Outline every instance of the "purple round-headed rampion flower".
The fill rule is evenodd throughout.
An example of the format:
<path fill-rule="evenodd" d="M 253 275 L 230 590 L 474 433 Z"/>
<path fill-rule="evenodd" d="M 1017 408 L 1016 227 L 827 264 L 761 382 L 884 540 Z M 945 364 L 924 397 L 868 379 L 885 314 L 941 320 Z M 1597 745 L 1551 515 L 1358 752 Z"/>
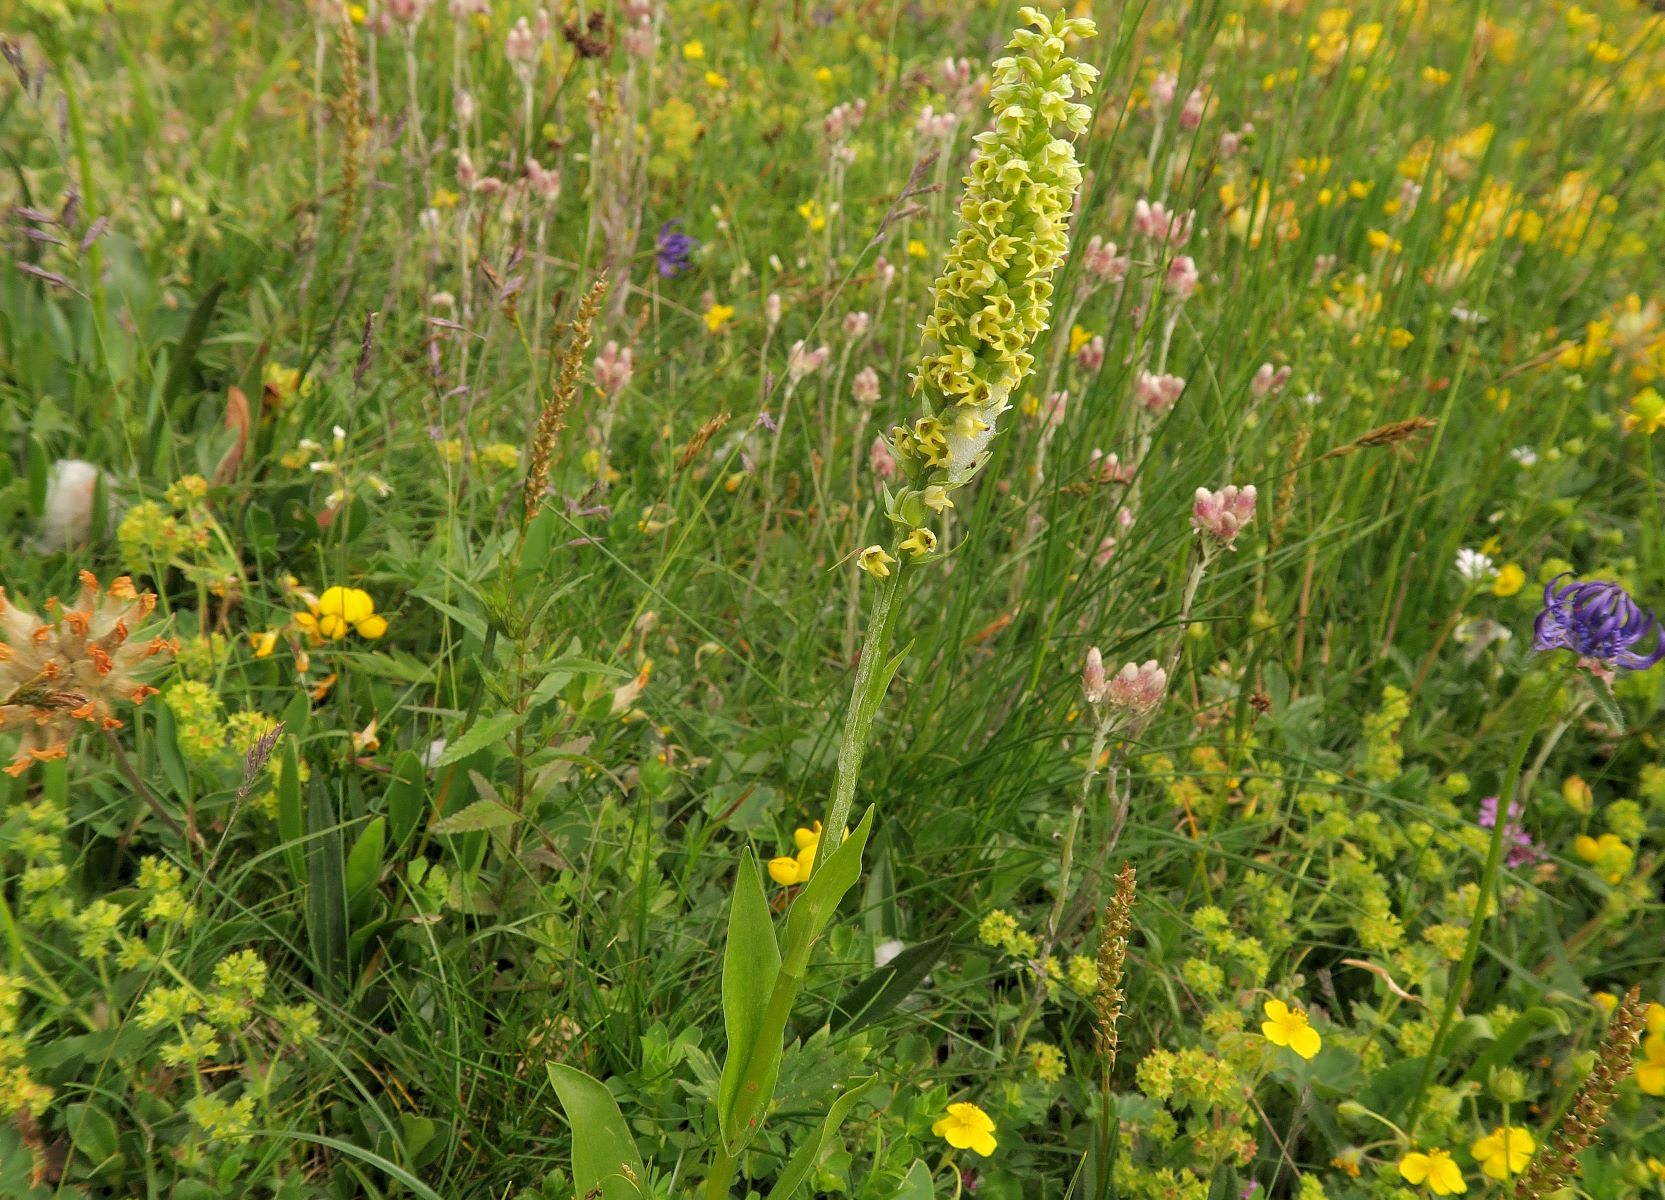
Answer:
<path fill-rule="evenodd" d="M 1534 650 L 1565 649 L 1607 665 L 1628 670 L 1644 670 L 1665 659 L 1665 631 L 1652 613 L 1640 607 L 1619 584 L 1609 581 L 1574 582 L 1556 589 L 1565 574 L 1556 576 L 1545 588 L 1543 608 L 1535 621 Z"/>
<path fill-rule="evenodd" d="M 658 232 L 656 243 L 656 256 L 659 274 L 663 277 L 673 277 L 691 266 L 691 255 L 701 244 L 697 239 L 678 230 L 682 222 L 678 219 L 673 219 L 662 225 Z"/>

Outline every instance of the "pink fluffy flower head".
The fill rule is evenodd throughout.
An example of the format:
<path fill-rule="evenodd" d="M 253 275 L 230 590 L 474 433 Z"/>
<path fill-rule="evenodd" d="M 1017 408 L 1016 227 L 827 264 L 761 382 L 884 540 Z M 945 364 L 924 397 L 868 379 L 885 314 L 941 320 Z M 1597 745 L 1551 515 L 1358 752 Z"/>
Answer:
<path fill-rule="evenodd" d="M 1194 497 L 1192 524 L 1208 547 L 1216 549 L 1234 549 L 1236 536 L 1254 518 L 1256 507 L 1256 489 L 1252 484 L 1241 488 L 1229 484 L 1216 493 L 1199 486 Z"/>

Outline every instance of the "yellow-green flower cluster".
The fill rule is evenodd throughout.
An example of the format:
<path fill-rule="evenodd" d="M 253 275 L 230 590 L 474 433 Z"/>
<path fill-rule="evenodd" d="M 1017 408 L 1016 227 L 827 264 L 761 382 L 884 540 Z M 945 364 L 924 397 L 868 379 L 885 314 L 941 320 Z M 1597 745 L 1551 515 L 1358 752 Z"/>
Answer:
<path fill-rule="evenodd" d="M 221 759 L 226 743 L 226 729 L 219 697 L 211 686 L 198 680 L 178 680 L 164 689 L 163 700 L 174 717 L 176 738 L 179 750 L 187 760 L 200 764 L 211 764 Z"/>
<path fill-rule="evenodd" d="M 1050 320 L 1052 277 L 1068 250 L 1068 221 L 1082 174 L 1070 139 L 1087 131 L 1091 110 L 1071 97 L 1091 94 L 1098 71 L 1066 53 L 1068 41 L 1097 33 L 1091 19 L 1047 16 L 1028 6 L 1019 11 L 1027 26 L 1009 42 L 1010 55 L 995 61 L 989 99 L 995 127 L 981 134 L 960 207 L 961 224 L 933 293 L 933 306 L 923 328 L 924 354 L 913 385 L 924 401 L 925 413 L 911 425 L 893 429 L 892 440 L 910 486 L 887 498 L 887 515 L 903 531 L 905 547 L 915 560 L 932 556 L 937 546 L 928 522 L 951 504 L 946 493 L 966 483 L 986 461 L 999 418 L 1010 406 L 1008 400 L 1033 367 L 1031 346 Z"/>
<path fill-rule="evenodd" d="M 29 1068 L 23 1061 L 27 1046 L 25 1036 L 19 1031 L 24 981 L 18 977 L 0 973 L 0 1118 L 10 1118 L 21 1112 L 39 1113 L 52 1098 L 52 1090 L 32 1080 Z"/>

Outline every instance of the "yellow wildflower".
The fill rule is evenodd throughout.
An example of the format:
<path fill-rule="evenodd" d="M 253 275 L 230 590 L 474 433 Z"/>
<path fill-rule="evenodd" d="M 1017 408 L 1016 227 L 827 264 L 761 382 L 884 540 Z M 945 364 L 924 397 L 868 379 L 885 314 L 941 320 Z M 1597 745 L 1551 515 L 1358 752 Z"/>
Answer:
<path fill-rule="evenodd" d="M 362 589 L 331 586 L 315 601 L 309 603 L 307 610 L 296 614 L 295 623 L 314 640 L 343 640 L 350 631 L 372 640 L 382 637 L 387 631 L 388 623 L 385 617 L 375 615 L 373 599 Z"/>
<path fill-rule="evenodd" d="M 776 857 L 769 862 L 768 871 L 773 881 L 785 887 L 807 882 L 811 875 L 822 829 L 821 823 L 817 821 L 810 829 L 800 827 L 794 830 L 795 854 Z"/>
<path fill-rule="evenodd" d="M 967 1101 L 949 1105 L 948 1114 L 933 1124 L 931 1133 L 943 1138 L 955 1149 L 969 1149 L 984 1157 L 991 1156 L 997 1147 L 994 1122 L 980 1107 Z"/>
<path fill-rule="evenodd" d="M 705 57 L 705 49 L 702 41 L 695 39 L 684 43 L 682 50 L 683 58 L 688 61 L 702 61 Z"/>
<path fill-rule="evenodd" d="M 1467 1184 L 1449 1151 L 1441 1149 L 1431 1149 L 1426 1152 L 1410 1152 L 1400 1159 L 1397 1165 L 1400 1176 L 1415 1187 L 1425 1185 L 1437 1196 L 1445 1196 L 1467 1192 Z"/>
<path fill-rule="evenodd" d="M 1630 411 L 1624 415 L 1622 425 L 1626 434 L 1639 432 L 1645 436 L 1651 436 L 1665 427 L 1665 400 L 1656 389 L 1650 386 L 1637 393 L 1630 401 Z"/>
<path fill-rule="evenodd" d="M 1290 1008 L 1284 1001 L 1270 998 L 1263 1006 L 1263 1012 L 1268 1019 L 1261 1026 L 1263 1036 L 1275 1046 L 1287 1047 L 1304 1060 L 1312 1060 L 1321 1049 L 1321 1037 L 1309 1023 L 1307 1015 L 1303 1010 Z"/>
<path fill-rule="evenodd" d="M 1491 1134 L 1479 1138 L 1471 1146 L 1470 1153 L 1480 1165 L 1483 1173 L 1491 1178 L 1501 1180 L 1520 1173 L 1530 1161 L 1536 1148 L 1534 1140 L 1525 1129 L 1505 1125 L 1494 1128 Z"/>
<path fill-rule="evenodd" d="M 897 561 L 884 550 L 882 546 L 875 544 L 862 550 L 858 558 L 858 565 L 861 570 L 881 579 L 890 576 L 890 564 Z"/>
<path fill-rule="evenodd" d="M 1526 577 L 1523 569 L 1518 563 L 1510 562 L 1499 568 L 1491 588 L 1494 595 L 1503 598 L 1514 596 L 1521 591 Z"/>
<path fill-rule="evenodd" d="M 718 333 L 735 316 L 735 310 L 732 306 L 720 304 L 714 304 L 705 311 L 703 318 L 708 329 L 712 333 Z"/>

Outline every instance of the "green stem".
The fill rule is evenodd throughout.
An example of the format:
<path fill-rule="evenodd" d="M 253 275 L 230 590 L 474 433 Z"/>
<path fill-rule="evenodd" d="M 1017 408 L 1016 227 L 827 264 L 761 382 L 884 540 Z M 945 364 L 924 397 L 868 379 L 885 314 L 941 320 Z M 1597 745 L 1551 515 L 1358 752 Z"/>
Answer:
<path fill-rule="evenodd" d="M 747 1129 L 759 1121 L 763 1109 L 772 1095 L 772 1079 L 781 1056 L 786 1024 L 803 982 L 801 960 L 808 959 L 806 946 L 804 954 L 793 954 L 778 973 L 756 1035 L 746 1052 L 746 1058 L 737 1093 L 734 1112 L 736 1129 Z M 728 1197 L 737 1160 L 727 1152 L 720 1128 L 705 1184 L 706 1200 L 721 1200 Z M 768 1090 L 763 1086 L 766 1079 L 771 1082 Z"/>
<path fill-rule="evenodd" d="M 1503 849 L 1510 823 L 1508 814 L 1518 789 L 1527 753 L 1555 703 L 1560 690 L 1558 677 L 1551 683 L 1516 745 L 1503 786 L 1500 790 L 1494 824 L 1463 956 L 1450 983 L 1440 1021 L 1428 1050 L 1404 1127 L 1408 1137 L 1414 1141 L 1417 1123 L 1460 1001 L 1473 972 L 1503 857 Z"/>
<path fill-rule="evenodd" d="M 821 852 L 816 855 L 815 870 L 844 838 L 873 720 L 891 679 L 887 669 L 897 613 L 896 601 L 904 565 L 899 561 L 891 574 L 880 583 L 862 647 L 838 756 L 833 792 L 821 834 Z"/>

